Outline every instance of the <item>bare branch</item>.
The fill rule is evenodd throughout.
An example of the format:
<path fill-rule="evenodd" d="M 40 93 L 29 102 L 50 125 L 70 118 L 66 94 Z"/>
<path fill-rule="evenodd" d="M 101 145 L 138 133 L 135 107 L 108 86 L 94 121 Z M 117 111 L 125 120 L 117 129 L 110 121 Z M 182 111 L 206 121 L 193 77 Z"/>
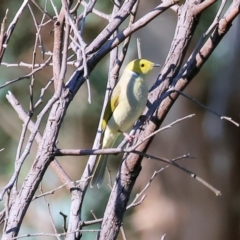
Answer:
<path fill-rule="evenodd" d="M 32 3 L 45 15 L 52 21 L 53 21 L 53 17 L 45 10 L 40 6 L 39 7 L 39 3 L 38 5 L 35 0 L 31 0 Z"/>
<path fill-rule="evenodd" d="M 130 149 L 134 150 L 135 149 L 139 146 L 144 142 L 146 141 L 157 134 L 158 133 L 162 131 L 166 130 L 170 128 L 174 125 L 180 122 L 189 118 L 193 118 L 191 117 L 195 116 L 195 114 L 191 114 L 182 118 L 178 119 L 175 121 L 167 125 L 166 126 L 159 129 L 153 132 L 146 137 L 144 138 L 135 145 L 130 148 Z"/>
<path fill-rule="evenodd" d="M 138 58 L 141 59 L 142 58 L 141 47 L 141 42 L 140 38 L 137 38 L 137 46 Z"/>
<path fill-rule="evenodd" d="M 181 170 L 189 175 L 193 178 L 194 178 L 203 185 L 212 191 L 216 196 L 220 196 L 221 194 L 221 192 L 208 183 L 204 180 L 191 171 L 183 167 L 178 164 L 173 160 L 170 160 L 153 156 L 148 154 L 137 151 L 133 151 L 133 153 L 138 154 L 140 156 L 144 157 L 148 159 L 152 159 L 167 163 L 168 164 L 172 165 L 177 168 Z M 184 155 L 184 156 L 180 158 L 184 158 L 188 156 L 186 155 Z"/>
<path fill-rule="evenodd" d="M 51 61 L 52 57 L 49 57 L 45 63 L 38 68 L 37 68 L 33 70 L 28 74 L 24 76 L 20 77 L 10 81 L 8 81 L 4 84 L 0 86 L 0 89 L 5 87 L 18 81 L 28 78 L 30 78 L 32 75 L 41 70 L 46 66 L 47 66 L 50 61 Z"/>
<path fill-rule="evenodd" d="M 192 117 L 196 115 L 194 114 L 192 114 L 177 120 L 155 131 L 141 140 L 141 141 L 130 147 L 124 149 L 120 147 L 116 148 L 94 149 L 88 149 L 90 150 L 84 149 L 56 149 L 55 156 L 76 156 L 95 155 L 111 154 L 124 153 L 122 152 L 128 153 L 132 152 L 138 147 L 146 141 L 158 133 L 162 131 L 166 130 L 170 128 L 174 125 L 182 121 Z"/>
<path fill-rule="evenodd" d="M 63 214 L 65 213 L 60 212 L 59 213 L 63 218 L 63 223 L 64 221 L 63 225 L 63 229 L 66 234 L 67 231 L 67 222 L 66 224 L 67 215 Z"/>
<path fill-rule="evenodd" d="M 53 194 L 58 190 L 59 190 L 68 185 L 69 185 L 70 182 L 67 182 L 58 187 L 54 189 L 44 193 L 43 192 L 39 195 L 33 197 L 32 201 L 33 201 L 39 198 L 44 197 L 48 195 L 52 195 Z M 72 183 L 73 185 L 73 182 Z"/>
<path fill-rule="evenodd" d="M 108 51 L 114 48 L 120 43 L 127 37 L 134 33 L 136 31 L 145 26 L 151 21 L 170 7 L 180 1 L 178 0 L 167 0 L 167 1 L 159 5 L 150 12 L 130 26 L 126 28 L 126 29 L 122 31 L 113 39 L 108 41 L 101 50 L 98 51 L 95 55 L 96 58 L 100 58 L 105 55 Z M 99 38 L 101 37 L 95 39 L 95 41 L 93 42 L 88 46 L 86 50 L 87 54 L 91 54 L 97 51 L 102 45 L 102 41 L 105 41 L 105 35 L 103 39 Z M 107 34 L 104 31 L 101 35 L 105 34 Z M 93 48 L 94 45 L 97 45 L 97 47 Z M 118 17 L 121 18 L 121 16 Z"/>
<path fill-rule="evenodd" d="M 175 91 L 177 92 L 181 95 L 190 100 L 194 102 L 200 106 L 201 107 L 207 110 L 207 111 L 212 113 L 217 116 L 221 119 L 224 119 L 232 123 L 238 127 L 239 127 L 239 123 L 238 123 L 234 121 L 229 117 L 223 116 L 218 113 L 215 111 L 210 109 L 195 99 L 191 97 L 190 97 L 182 92 L 180 91 Z"/>
<path fill-rule="evenodd" d="M 22 14 L 23 11 L 27 5 L 29 1 L 30 0 L 24 0 L 24 1 L 18 11 L 15 15 L 14 19 L 13 19 L 8 28 L 2 39 L 2 45 L 0 47 L 0 62 L 1 62 L 6 48 L 12 34 L 19 19 Z"/>
<path fill-rule="evenodd" d="M 37 233 L 33 234 L 27 234 L 16 237 L 11 238 L 10 240 L 20 239 L 30 237 L 59 237 L 57 238 L 64 236 L 68 235 L 66 234 L 68 233 L 60 233 L 56 234 L 52 233 Z M 98 232 L 101 230 L 97 229 L 91 229 L 87 230 L 78 230 L 70 233 L 85 232 Z"/>
<path fill-rule="evenodd" d="M 8 9 L 7 9 L 4 17 L 1 24 L 0 37 L 0 54 L 2 51 L 4 39 L 4 34 L 6 22 L 8 13 Z"/>
<path fill-rule="evenodd" d="M 86 15 L 87 14 L 91 12 L 89 11 L 91 11 L 98 16 L 109 21 L 110 17 L 109 15 L 102 12 L 94 8 L 88 8 L 87 11 Z M 86 1 L 82 0 L 81 3 L 85 8 L 87 5 Z M 71 12 L 74 11 L 73 9 Z"/>
<path fill-rule="evenodd" d="M 165 240 L 166 234 L 164 234 L 161 238 L 161 240 Z"/>
<path fill-rule="evenodd" d="M 50 207 L 50 205 L 47 201 L 45 196 L 44 195 L 44 200 L 47 206 L 49 218 L 50 218 L 53 229 L 55 234 L 56 234 L 56 238 L 59 240 L 61 240 L 57 233 L 57 231 L 53 218 Z M 43 193 L 42 189 L 42 185 L 40 183 L 40 192 Z"/>
<path fill-rule="evenodd" d="M 129 209 L 133 207 L 135 207 L 139 205 L 143 202 L 147 195 L 143 193 L 150 187 L 150 186 L 152 182 L 156 176 L 157 174 L 161 172 L 167 168 L 168 168 L 169 165 L 166 166 L 156 171 L 155 170 L 149 181 L 146 185 L 142 190 L 140 193 L 136 194 L 136 195 L 134 199 L 131 204 L 128 205 L 126 209 L 128 210 Z M 141 197 L 140 201 L 139 198 L 139 197 Z"/>
<path fill-rule="evenodd" d="M 60 91 L 60 90 L 62 87 L 63 79 L 60 79 L 61 68 L 62 62 L 62 46 L 63 48 L 62 42 L 64 34 L 65 14 L 65 12 L 64 7 L 62 7 L 57 20 L 54 25 L 54 37 L 53 56 L 53 70 L 54 86 L 55 92 Z"/>

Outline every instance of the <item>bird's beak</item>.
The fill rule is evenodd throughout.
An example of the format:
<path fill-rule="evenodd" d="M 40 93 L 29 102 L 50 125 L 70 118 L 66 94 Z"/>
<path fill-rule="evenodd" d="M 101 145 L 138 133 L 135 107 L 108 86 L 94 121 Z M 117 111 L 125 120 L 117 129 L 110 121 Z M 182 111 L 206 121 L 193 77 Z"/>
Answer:
<path fill-rule="evenodd" d="M 154 63 L 153 67 L 161 67 L 161 65 L 159 64 Z"/>

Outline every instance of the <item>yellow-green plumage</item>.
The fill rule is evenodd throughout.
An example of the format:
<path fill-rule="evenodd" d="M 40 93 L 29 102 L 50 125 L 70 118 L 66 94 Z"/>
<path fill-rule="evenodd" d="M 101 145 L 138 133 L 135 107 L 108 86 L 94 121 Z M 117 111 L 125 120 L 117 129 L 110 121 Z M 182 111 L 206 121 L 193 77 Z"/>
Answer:
<path fill-rule="evenodd" d="M 154 67 L 159 65 L 153 63 L 147 60 L 143 59 L 137 59 L 129 63 L 124 70 L 122 75 L 116 86 L 113 91 L 109 101 L 106 107 L 101 126 L 104 135 L 103 136 L 102 148 L 112 148 L 116 140 L 120 133 L 124 133 L 130 129 L 142 113 L 146 105 L 148 93 L 148 89 L 146 84 L 144 80 L 144 76 L 151 71 Z M 97 187 L 100 187 L 102 183 L 105 171 L 107 160 L 108 155 L 99 155 L 97 162 L 91 182 L 91 187 L 97 184 Z"/>

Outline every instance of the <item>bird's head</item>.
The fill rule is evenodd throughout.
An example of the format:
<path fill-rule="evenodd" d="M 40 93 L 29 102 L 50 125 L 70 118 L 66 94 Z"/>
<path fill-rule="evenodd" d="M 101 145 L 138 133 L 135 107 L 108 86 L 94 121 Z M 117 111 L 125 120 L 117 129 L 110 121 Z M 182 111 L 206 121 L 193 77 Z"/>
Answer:
<path fill-rule="evenodd" d="M 132 61 L 127 65 L 126 69 L 127 69 L 134 72 L 138 74 L 147 74 L 155 67 L 160 67 L 160 65 L 158 64 L 156 64 L 148 60 L 144 59 L 136 59 Z"/>

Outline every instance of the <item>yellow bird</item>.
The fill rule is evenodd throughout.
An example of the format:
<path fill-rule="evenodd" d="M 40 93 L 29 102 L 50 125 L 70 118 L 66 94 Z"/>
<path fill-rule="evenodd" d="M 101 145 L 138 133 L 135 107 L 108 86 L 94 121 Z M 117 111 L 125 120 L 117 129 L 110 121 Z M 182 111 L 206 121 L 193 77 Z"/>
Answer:
<path fill-rule="evenodd" d="M 132 61 L 126 66 L 120 79 L 116 85 L 113 91 L 109 101 L 106 107 L 101 125 L 101 129 L 103 133 L 102 149 L 107 148 L 112 148 L 118 136 L 122 133 L 127 137 L 129 141 L 133 138 L 127 134 L 126 131 L 130 130 L 133 125 L 143 112 L 147 102 L 148 93 L 148 89 L 144 79 L 144 76 L 150 72 L 154 67 L 159 67 L 160 65 L 151 62 L 145 59 L 137 59 Z M 100 155 L 95 166 L 93 176 L 91 180 L 90 186 L 92 187 L 96 184 L 99 189 L 103 180 L 107 162 L 108 155 Z"/>

